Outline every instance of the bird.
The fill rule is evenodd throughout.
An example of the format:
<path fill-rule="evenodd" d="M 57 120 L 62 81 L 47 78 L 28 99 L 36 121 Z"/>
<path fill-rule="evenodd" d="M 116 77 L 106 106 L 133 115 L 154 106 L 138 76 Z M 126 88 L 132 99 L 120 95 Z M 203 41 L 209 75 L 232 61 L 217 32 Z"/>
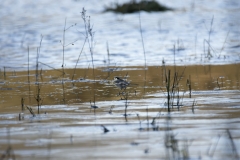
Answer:
<path fill-rule="evenodd" d="M 126 89 L 126 87 L 130 85 L 130 83 L 116 76 L 115 75 L 114 80 L 113 82 L 115 86 L 122 90 L 122 89 Z"/>

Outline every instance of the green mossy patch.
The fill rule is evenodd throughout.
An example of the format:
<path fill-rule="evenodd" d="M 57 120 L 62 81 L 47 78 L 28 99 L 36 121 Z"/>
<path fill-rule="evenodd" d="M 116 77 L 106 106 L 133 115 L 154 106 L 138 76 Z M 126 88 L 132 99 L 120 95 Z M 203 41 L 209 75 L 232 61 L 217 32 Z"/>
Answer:
<path fill-rule="evenodd" d="M 149 12 L 162 12 L 172 10 L 174 9 L 172 9 L 162 5 L 157 2 L 153 0 L 151 1 L 143 0 L 139 2 L 136 2 L 136 0 L 133 0 L 127 3 L 121 4 L 116 4 L 112 7 L 107 7 L 105 8 L 105 12 L 111 11 L 113 12 L 126 14 L 124 13 L 132 13 L 140 11 L 138 10 Z"/>

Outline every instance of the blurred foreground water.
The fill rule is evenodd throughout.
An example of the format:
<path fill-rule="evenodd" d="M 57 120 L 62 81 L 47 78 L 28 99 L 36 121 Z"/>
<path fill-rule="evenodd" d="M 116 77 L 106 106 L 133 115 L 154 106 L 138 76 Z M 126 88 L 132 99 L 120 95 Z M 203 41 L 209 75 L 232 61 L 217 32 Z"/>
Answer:
<path fill-rule="evenodd" d="M 151 66 L 146 71 L 141 67 L 137 66 L 117 68 L 95 68 L 95 80 L 94 82 L 92 69 L 77 69 L 74 73 L 74 69 L 66 69 L 64 78 L 61 70 L 40 70 L 37 78 L 35 71 L 7 72 L 1 72 L 0 77 L 0 152 L 0 156 L 12 159 L 32 160 L 45 159 L 171 159 L 212 159 L 217 160 L 238 159 L 240 144 L 239 129 L 240 102 L 239 89 L 239 63 L 230 65 L 222 65 L 170 66 Z M 174 74 L 178 74 L 179 85 L 171 88 L 177 92 L 171 93 L 173 104 L 168 113 L 167 104 L 167 97 L 165 72 L 171 71 L 171 85 L 174 80 Z M 121 91 L 112 84 L 113 76 L 125 77 L 131 84 L 138 84 Z M 94 110 L 90 105 L 99 107 Z M 39 109 L 37 100 L 41 100 Z M 191 83 L 191 92 L 188 88 Z"/>

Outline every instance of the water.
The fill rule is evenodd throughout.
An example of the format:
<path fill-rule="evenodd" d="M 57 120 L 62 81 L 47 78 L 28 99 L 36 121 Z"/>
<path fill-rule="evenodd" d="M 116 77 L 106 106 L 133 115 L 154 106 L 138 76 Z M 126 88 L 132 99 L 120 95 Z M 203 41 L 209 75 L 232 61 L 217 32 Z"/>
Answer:
<path fill-rule="evenodd" d="M 24 120 L 20 121 L 17 120 L 17 110 L 12 107 L 10 114 L 1 113 L 1 129 L 0 138 L 2 155 L 10 143 L 17 159 L 74 159 L 78 158 L 85 159 L 118 159 L 122 158 L 133 159 L 162 159 L 178 157 L 187 157 L 190 159 L 220 159 L 233 158 L 236 154 L 232 145 L 232 139 L 229 139 L 229 135 L 227 130 L 229 130 L 236 148 L 239 149 L 239 109 L 234 106 L 239 103 L 239 91 L 226 91 L 209 91 L 193 93 L 193 98 L 198 101 L 193 114 L 191 105 L 193 100 L 185 97 L 183 101 L 184 106 L 179 111 L 175 110 L 168 116 L 165 106 L 160 103 L 165 100 L 165 94 L 152 94 L 153 98 L 133 100 L 129 100 L 127 123 L 123 115 L 124 111 L 124 101 L 110 101 L 97 102 L 98 108 L 95 115 L 89 111 L 89 104 L 73 105 L 46 105 L 42 106 L 41 111 L 47 110 L 47 114 L 42 113 L 33 118 L 26 110 Z M 148 106 L 148 116 L 151 122 L 155 118 L 155 124 L 146 125 L 146 106 Z M 115 104 L 111 114 L 109 114 L 110 104 Z M 103 125 L 110 131 L 105 134 L 101 125 Z M 36 106 L 32 108 L 36 111 Z M 165 147 L 167 143 L 170 147 Z M 174 150 L 172 145 L 176 145 Z M 140 121 L 136 116 L 139 115 Z M 9 128 L 8 131 L 4 126 Z M 235 98 L 235 101 L 230 100 Z"/>
<path fill-rule="evenodd" d="M 115 0 L 106 0 L 102 2 L 95 0 L 85 1 L 81 0 L 63 1 L 43 0 L 36 2 L 28 0 L 20 1 L 9 0 L 1 2 L 0 7 L 0 109 L 0 155 L 18 159 L 150 159 L 209 159 L 213 160 L 226 159 L 238 159 L 240 145 L 239 140 L 239 64 L 240 56 L 239 49 L 240 1 L 215 0 L 210 2 L 205 0 L 165 1 L 159 1 L 175 10 L 162 13 L 140 13 L 143 37 L 146 54 L 147 70 L 143 70 L 144 58 L 139 25 L 139 13 L 127 14 L 103 13 L 104 5 L 108 5 Z M 169 115 L 166 107 L 167 97 L 165 83 L 163 59 L 167 65 L 178 65 L 165 67 L 171 71 L 171 76 L 176 70 L 180 79 L 179 90 L 180 106 L 174 105 Z M 87 15 L 91 16 L 94 34 L 94 45 L 93 56 L 95 68 L 95 78 L 93 74 L 88 42 L 84 47 L 82 55 L 79 54 L 84 42 L 84 24 L 81 18 L 81 13 L 83 6 L 87 11 Z M 126 95 L 119 95 L 119 89 L 114 86 L 111 81 L 114 76 L 125 77 L 126 75 L 129 82 L 137 84 L 127 89 L 128 99 L 120 100 Z M 64 64 L 62 50 L 63 30 L 66 19 L 66 26 Z M 39 52 L 39 75 L 37 80 L 35 69 L 37 58 Z M 38 110 L 37 103 L 38 90 L 41 100 L 40 114 L 36 114 Z M 187 82 L 190 78 L 192 87 L 191 98 Z M 90 100 L 95 102 L 97 109 L 91 109 Z M 31 107 L 36 116 L 34 117 L 26 108 Z M 21 111 L 21 101 L 23 97 L 25 110 Z M 107 52 L 107 42 L 110 50 L 109 58 Z M 63 63 L 65 69 L 65 73 L 60 69 Z M 110 130 L 105 134 L 103 126 Z M 29 58 L 30 73 L 27 72 Z M 211 47 L 208 54 L 208 40 Z M 74 70 L 76 63 L 78 69 Z M 55 68 L 59 70 L 48 70 Z M 111 64 L 111 68 L 106 67 Z"/>
<path fill-rule="evenodd" d="M 106 72 L 106 68 L 99 68 L 95 69 L 96 82 L 94 84 L 91 69 L 65 70 L 65 79 L 62 78 L 62 73 L 58 70 L 43 70 L 39 76 L 39 80 L 36 84 L 35 71 L 31 71 L 28 79 L 28 71 L 0 73 L 0 86 L 0 155 L 20 159 L 95 159 L 194 159 L 212 159 L 216 160 L 233 159 L 238 157 L 240 145 L 239 129 L 239 106 L 240 102 L 239 89 L 239 64 L 223 65 L 165 66 L 169 70 L 178 72 L 179 76 L 179 90 L 180 102 L 177 107 L 177 91 L 173 106 L 169 114 L 167 108 L 167 94 L 165 86 L 164 67 L 154 66 L 148 67 L 146 74 L 146 84 L 144 78 L 145 71 L 142 66 L 138 67 L 123 67 L 111 73 Z M 136 85 L 127 88 L 125 92 L 128 96 L 127 101 L 123 99 L 126 94 L 119 95 L 119 89 L 112 84 L 111 80 L 115 76 L 123 77 L 128 74 L 128 81 Z M 39 87 L 41 101 L 40 114 L 39 114 L 36 100 Z M 187 78 L 191 80 L 192 89 L 190 98 L 189 88 L 186 84 Z M 94 112 L 89 102 L 94 100 L 97 108 Z M 30 106 L 35 113 L 35 118 L 26 108 Z M 23 97 L 24 112 L 21 108 L 21 101 Z M 109 130 L 104 132 L 103 126 Z M 74 72 L 75 78 L 71 79 Z M 21 120 L 18 119 L 21 112 Z"/>
<path fill-rule="evenodd" d="M 117 66 L 125 66 L 144 65 L 144 58 L 139 26 L 139 13 L 127 14 L 103 13 L 104 7 L 116 1 L 112 0 L 101 2 L 96 0 L 86 1 L 79 0 L 63 1 L 43 0 L 40 2 L 36 2 L 28 0 L 18 1 L 9 0 L 1 3 L 0 8 L 0 14 L 1 18 L 0 27 L 0 67 L 7 67 L 17 69 L 27 69 L 28 63 L 28 46 L 29 48 L 29 62 L 30 68 L 34 69 L 36 64 L 37 49 L 40 45 L 41 35 L 43 36 L 39 56 L 40 67 L 50 69 L 49 67 L 60 68 L 63 63 L 62 45 L 64 24 L 66 18 L 66 27 L 70 27 L 65 34 L 66 45 L 64 59 L 64 66 L 67 68 L 73 68 L 77 62 L 77 67 L 87 67 L 91 62 L 88 44 L 85 45 L 83 52 L 78 63 L 77 60 L 84 41 L 84 24 L 81 18 L 81 13 L 83 6 L 87 11 L 87 15 L 91 16 L 91 21 L 94 33 L 94 48 L 93 52 L 94 64 L 101 67 L 108 59 L 106 43 L 108 43 L 110 52 L 110 64 Z M 143 37 L 146 55 L 147 65 L 160 65 L 163 59 L 168 65 L 176 63 L 178 65 L 201 64 L 221 64 L 238 63 L 240 59 L 239 47 L 240 5 L 240 1 L 213 1 L 187 0 L 179 2 L 173 1 L 158 1 L 176 10 L 161 13 L 155 12 L 150 13 L 140 12 Z M 206 40 L 209 41 L 211 47 L 209 55 L 207 51 L 208 46 Z M 210 41 L 209 40 L 209 31 L 211 30 Z M 174 44 L 175 46 L 175 58 L 174 55 Z"/>

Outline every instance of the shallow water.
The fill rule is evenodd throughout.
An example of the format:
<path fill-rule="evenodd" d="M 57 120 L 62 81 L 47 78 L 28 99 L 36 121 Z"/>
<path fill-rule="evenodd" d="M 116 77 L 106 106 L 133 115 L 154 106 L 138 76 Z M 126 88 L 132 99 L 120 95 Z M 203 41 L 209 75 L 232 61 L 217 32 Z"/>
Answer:
<path fill-rule="evenodd" d="M 38 62 L 39 60 L 39 68 L 52 69 L 49 67 L 60 68 L 64 62 L 64 67 L 73 68 L 77 63 L 77 67 L 86 68 L 91 62 L 88 44 L 85 45 L 83 52 L 78 63 L 77 60 L 84 42 L 84 24 L 80 13 L 84 6 L 87 11 L 87 15 L 91 16 L 91 22 L 93 26 L 94 36 L 94 42 L 93 57 L 95 65 L 102 66 L 109 58 L 111 65 L 122 66 L 144 65 L 144 59 L 141 38 L 139 28 L 139 14 L 127 14 L 103 13 L 104 6 L 108 6 L 116 0 L 107 0 L 99 2 L 98 0 L 83 1 L 83 0 L 58 1 L 58 4 L 53 0 L 41 0 L 41 2 L 37 2 L 29 0 L 19 1 L 9 0 L 0 3 L 0 68 L 4 67 L 14 69 L 26 69 L 28 65 L 28 56 L 30 68 L 34 69 L 36 65 L 37 49 L 40 45 L 41 35 L 43 36 Z M 167 6 L 174 8 L 176 10 L 161 13 L 155 12 L 149 13 L 141 12 L 142 30 L 145 48 L 147 65 L 159 65 L 164 58 L 167 65 L 173 65 L 175 62 L 177 65 L 196 64 L 221 64 L 238 63 L 240 59 L 239 47 L 240 47 L 239 35 L 240 19 L 240 1 L 232 1 L 218 0 L 213 1 L 201 0 L 170 1 L 157 0 Z M 65 18 L 66 20 L 66 28 L 70 27 L 65 34 L 65 43 L 66 45 L 64 59 L 62 52 L 63 33 Z M 110 54 L 108 58 L 107 51 L 107 44 L 108 42 Z M 208 47 L 207 40 L 210 45 L 210 49 L 207 53 Z M 174 44 L 175 46 L 175 57 L 174 54 Z"/>
<path fill-rule="evenodd" d="M 18 72 L 1 72 L 0 101 L 1 105 L 0 110 L 0 155 L 20 159 L 124 159 L 217 159 L 238 159 L 240 145 L 239 126 L 240 105 L 239 78 L 239 64 L 231 65 L 185 66 L 157 66 L 149 67 L 146 71 L 146 83 L 144 83 L 145 71 L 140 66 L 113 68 L 114 72 L 106 72 L 107 68 L 95 68 L 95 78 L 94 82 L 91 69 L 77 69 L 72 81 L 73 69 L 67 69 L 63 79 L 61 70 L 42 70 L 39 74 L 38 84 L 36 80 L 35 71 L 30 71 L 28 84 L 28 72 L 24 71 Z M 165 88 L 164 75 L 165 70 L 170 70 L 172 78 L 175 70 L 179 77 L 180 101 L 179 106 L 173 105 L 169 114 L 167 108 L 167 93 Z M 122 77 L 127 76 L 127 80 L 133 84 L 138 84 L 127 88 L 125 94 L 119 95 L 119 89 L 114 86 L 111 81 L 115 75 Z M 36 114 L 38 110 L 36 100 L 39 83 L 41 101 L 40 114 Z M 186 83 L 187 79 L 191 80 L 192 87 L 191 98 L 189 98 L 189 89 Z M 89 100 L 94 101 L 98 108 L 94 111 L 89 104 Z M 32 116 L 26 107 L 31 107 L 36 116 Z M 24 98 L 24 111 L 21 110 L 21 98 Z M 128 93 L 127 101 L 121 99 Z M 21 113 L 23 119 L 19 120 L 19 113 Z M 109 131 L 104 132 L 103 125 Z M 176 96 L 173 104 L 176 104 Z"/>
<path fill-rule="evenodd" d="M 96 0 L 84 1 L 80 0 L 64 1 L 42 0 L 38 2 L 27 0 L 22 1 L 8 0 L 0 4 L 0 111 L 0 156 L 15 159 L 151 159 L 239 159 L 240 140 L 239 133 L 239 110 L 240 106 L 239 85 L 239 67 L 240 54 L 239 50 L 240 2 L 220 0 L 210 2 L 205 0 L 165 1 L 159 1 L 175 10 L 161 13 L 154 12 L 150 13 L 142 12 L 140 14 L 146 57 L 147 69 L 143 70 L 144 58 L 140 33 L 139 14 L 127 14 L 103 13 L 104 6 L 116 1 L 108 0 L 101 2 Z M 91 16 L 94 34 L 93 61 L 96 68 L 92 70 L 92 61 L 88 42 L 84 47 L 83 52 L 79 55 L 84 41 L 84 24 L 81 18 L 81 13 L 83 6 L 87 11 L 87 15 Z M 171 73 L 172 84 L 173 76 L 177 72 L 179 83 L 179 95 L 176 91 L 173 105 L 168 114 L 165 75 L 169 69 Z M 114 76 L 124 77 L 133 84 L 123 93 L 111 83 Z M 62 49 L 64 21 L 66 20 L 65 46 L 64 57 Z M 37 99 L 39 99 L 40 105 L 38 114 Z M 97 105 L 97 109 L 91 109 L 91 105 Z M 30 113 L 27 107 L 31 107 L 34 113 Z M 192 89 L 190 93 L 189 86 L 189 79 Z M 107 52 L 107 42 L 109 47 L 109 56 Z M 20 107 L 23 99 L 24 109 Z M 39 66 L 35 72 L 36 62 Z"/>

